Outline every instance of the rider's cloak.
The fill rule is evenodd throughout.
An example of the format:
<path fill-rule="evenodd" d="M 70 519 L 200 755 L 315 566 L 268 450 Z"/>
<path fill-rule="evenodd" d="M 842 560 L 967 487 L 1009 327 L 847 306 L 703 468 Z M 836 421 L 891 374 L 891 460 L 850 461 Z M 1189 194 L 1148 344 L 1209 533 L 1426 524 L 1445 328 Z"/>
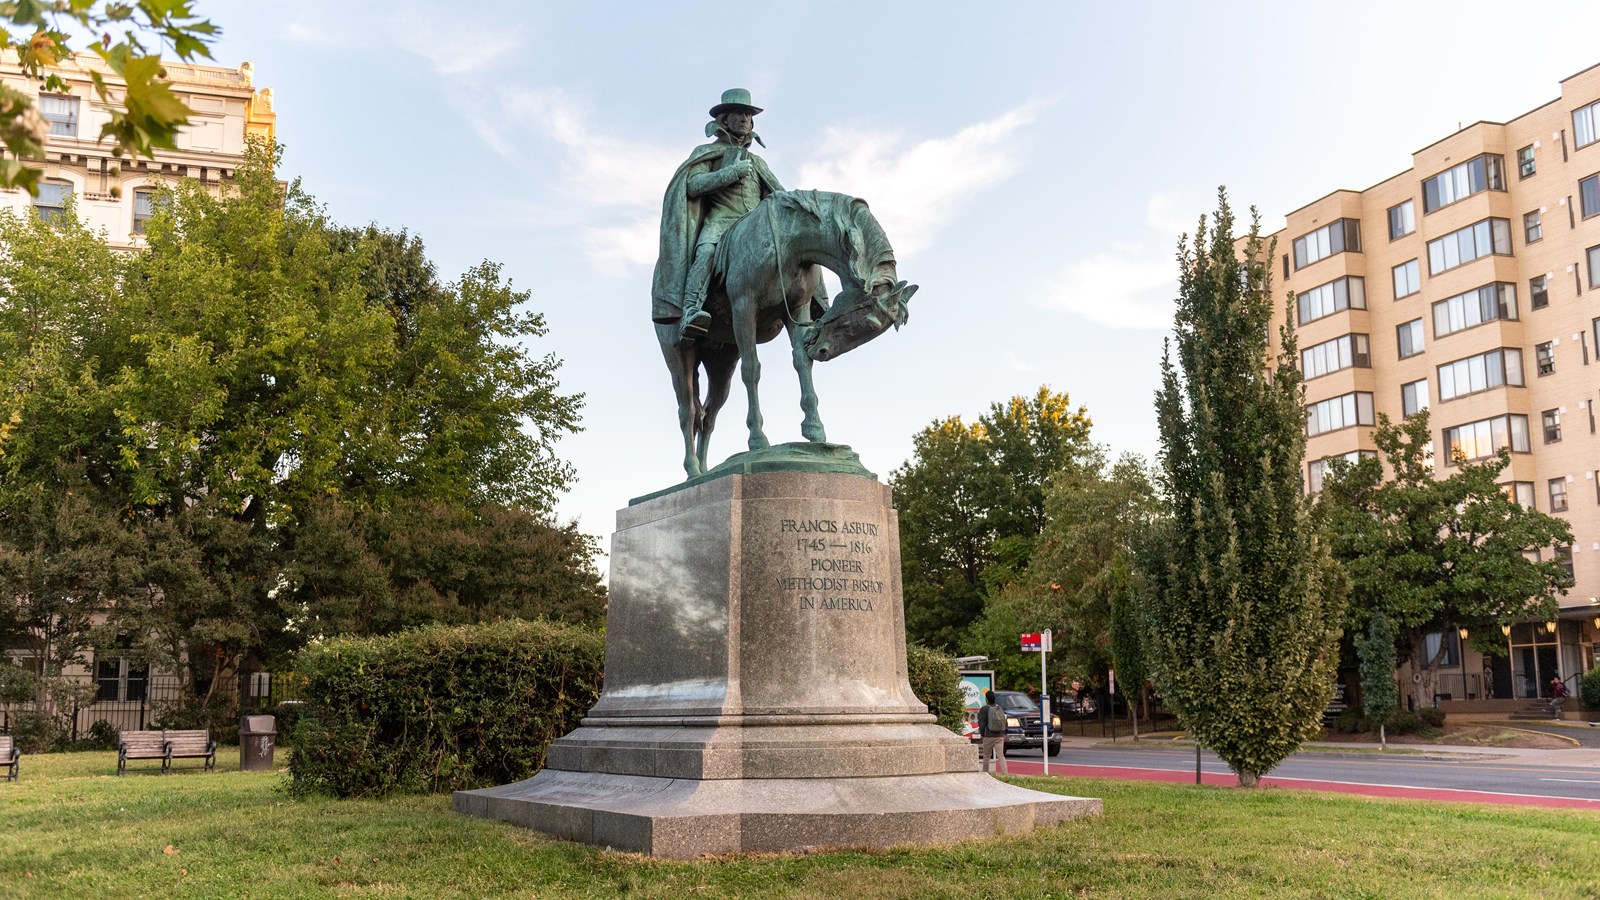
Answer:
<path fill-rule="evenodd" d="M 705 213 L 705 197 L 691 199 L 688 195 L 688 180 L 696 166 L 710 161 L 709 172 L 721 169 L 725 151 L 732 145 L 719 140 L 696 147 L 674 174 L 664 195 L 660 231 L 660 249 L 653 277 L 652 294 L 652 319 L 658 323 L 673 323 L 681 318 L 686 280 Z M 759 181 L 761 197 L 784 189 L 761 158 L 752 153 L 747 153 Z"/>

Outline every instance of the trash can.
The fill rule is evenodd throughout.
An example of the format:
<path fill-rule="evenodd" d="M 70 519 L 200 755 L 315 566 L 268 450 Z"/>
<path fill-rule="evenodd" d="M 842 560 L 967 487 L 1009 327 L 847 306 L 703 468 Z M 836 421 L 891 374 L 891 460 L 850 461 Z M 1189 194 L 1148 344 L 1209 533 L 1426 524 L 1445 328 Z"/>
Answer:
<path fill-rule="evenodd" d="M 242 716 L 239 729 L 240 743 L 240 771 L 273 771 L 276 731 L 274 717 L 270 715 Z"/>

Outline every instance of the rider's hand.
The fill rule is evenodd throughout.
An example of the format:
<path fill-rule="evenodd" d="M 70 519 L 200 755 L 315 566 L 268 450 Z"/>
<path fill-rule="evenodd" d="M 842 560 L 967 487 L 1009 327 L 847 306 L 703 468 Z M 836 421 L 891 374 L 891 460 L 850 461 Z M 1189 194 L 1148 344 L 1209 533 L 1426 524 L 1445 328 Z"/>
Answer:
<path fill-rule="evenodd" d="M 741 179 L 747 177 L 753 170 L 753 164 L 747 159 L 740 159 L 727 168 L 733 173 L 736 179 Z"/>

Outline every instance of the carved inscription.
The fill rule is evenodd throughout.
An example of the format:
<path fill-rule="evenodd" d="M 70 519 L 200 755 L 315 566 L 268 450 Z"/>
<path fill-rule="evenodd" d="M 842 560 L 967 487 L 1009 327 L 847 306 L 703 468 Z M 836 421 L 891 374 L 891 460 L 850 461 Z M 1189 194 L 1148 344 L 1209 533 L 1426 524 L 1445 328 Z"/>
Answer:
<path fill-rule="evenodd" d="M 885 581 L 878 577 L 875 552 L 880 529 L 879 523 L 817 518 L 786 518 L 779 521 L 780 535 L 790 541 L 805 565 L 804 574 L 776 577 L 776 588 L 781 592 L 796 594 L 797 609 L 817 612 L 874 612 L 887 588 Z"/>

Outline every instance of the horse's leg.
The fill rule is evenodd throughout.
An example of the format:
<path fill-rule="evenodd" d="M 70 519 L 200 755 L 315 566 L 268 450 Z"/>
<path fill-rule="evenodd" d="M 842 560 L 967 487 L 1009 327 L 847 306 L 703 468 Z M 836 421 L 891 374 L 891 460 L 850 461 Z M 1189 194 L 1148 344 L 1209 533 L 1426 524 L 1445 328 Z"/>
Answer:
<path fill-rule="evenodd" d="M 709 438 L 715 427 L 717 415 L 729 396 L 734 369 L 739 356 L 725 350 L 703 353 L 701 361 L 705 371 L 707 387 L 705 400 L 702 406 L 702 423 L 698 437 L 697 454 L 703 469 L 708 467 Z"/>
<path fill-rule="evenodd" d="M 693 478 L 704 473 L 701 461 L 695 452 L 695 432 L 699 411 L 699 399 L 694 377 L 696 363 L 693 350 L 678 347 L 671 343 L 663 342 L 661 348 L 671 377 L 672 387 L 678 403 L 678 416 L 685 452 L 683 464 L 688 478 Z"/>
<path fill-rule="evenodd" d="M 741 377 L 746 388 L 748 401 L 747 424 L 749 433 L 748 446 L 749 450 L 760 450 L 771 446 L 763 431 L 763 419 L 760 409 L 758 394 L 760 375 L 756 321 L 756 300 L 748 292 L 731 301 L 732 328 L 739 352 Z"/>
<path fill-rule="evenodd" d="M 790 342 L 794 366 L 799 378 L 801 393 L 801 405 L 803 413 L 802 436 L 811 442 L 826 442 L 825 430 L 818 412 L 818 399 L 813 385 L 812 368 L 812 361 L 805 351 L 800 335 L 800 328 L 791 321 L 786 321 L 785 326 Z"/>

